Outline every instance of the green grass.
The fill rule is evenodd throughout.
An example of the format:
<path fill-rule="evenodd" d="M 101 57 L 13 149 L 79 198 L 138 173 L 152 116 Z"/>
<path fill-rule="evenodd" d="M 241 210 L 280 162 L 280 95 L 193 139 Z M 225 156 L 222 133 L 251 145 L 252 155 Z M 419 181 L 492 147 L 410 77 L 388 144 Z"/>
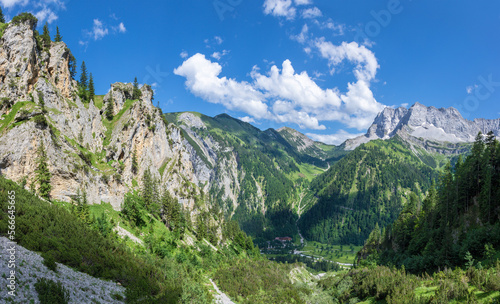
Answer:
<path fill-rule="evenodd" d="M 7 28 L 8 24 L 9 23 L 0 23 L 0 38 L 2 38 L 5 30 Z"/>
<path fill-rule="evenodd" d="M 163 176 L 163 174 L 165 170 L 168 163 L 168 158 L 164 160 L 163 163 L 159 169 L 160 176 Z"/>
<path fill-rule="evenodd" d="M 324 172 L 325 171 L 311 164 L 307 163 L 300 163 L 295 162 L 300 171 L 301 172 L 294 172 L 291 174 L 293 179 L 297 179 L 301 177 L 306 178 L 309 182 L 317 176 Z"/>
<path fill-rule="evenodd" d="M 27 105 L 35 105 L 33 102 L 29 101 L 25 101 L 21 102 L 18 102 L 13 105 L 8 115 L 3 115 L 3 119 L 1 120 L 0 121 L 0 134 L 13 122 L 15 117 L 20 109 L 24 108 Z"/>
<path fill-rule="evenodd" d="M 114 173 L 115 172 L 115 168 L 114 168 L 109 164 L 104 161 L 105 154 L 104 150 L 99 153 L 93 153 L 85 148 L 86 147 L 81 146 L 77 141 L 66 136 L 64 136 L 67 142 L 69 142 L 73 147 L 82 152 L 86 154 L 90 154 L 91 156 L 91 165 L 100 170 L 105 174 L 109 175 Z M 81 158 L 77 154 L 73 154 L 74 157 L 79 159 Z"/>
<path fill-rule="evenodd" d="M 95 95 L 94 100 L 94 104 L 97 108 L 102 109 L 104 103 L 103 99 L 105 95 Z"/>
<path fill-rule="evenodd" d="M 351 251 L 349 245 L 343 245 L 342 247 L 343 251 L 340 251 L 342 246 L 338 245 L 333 245 L 323 244 L 318 242 L 312 241 L 307 241 L 306 245 L 300 251 L 309 256 L 320 257 L 333 261 L 346 264 L 353 264 L 357 251 L 361 250 L 362 246 L 353 246 L 354 251 Z M 325 246 L 325 251 L 320 249 Z M 342 256 L 336 255 L 341 252 Z M 316 248 L 317 245 L 320 248 Z M 332 253 L 329 252 L 331 249 Z"/>
<path fill-rule="evenodd" d="M 106 127 L 105 138 L 103 145 L 106 146 L 110 143 L 113 131 L 116 126 L 118 122 L 122 117 L 124 113 L 128 111 L 133 104 L 134 104 L 135 100 L 126 100 L 126 101 L 122 109 L 115 115 L 111 121 L 107 120 L 104 116 L 102 121 L 104 126 Z"/>

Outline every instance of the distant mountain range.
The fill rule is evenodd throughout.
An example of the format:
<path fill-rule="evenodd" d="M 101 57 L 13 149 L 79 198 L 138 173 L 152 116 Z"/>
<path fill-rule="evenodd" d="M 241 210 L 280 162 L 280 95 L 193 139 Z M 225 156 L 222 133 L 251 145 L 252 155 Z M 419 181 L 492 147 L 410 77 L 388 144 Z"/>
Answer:
<path fill-rule="evenodd" d="M 377 116 L 366 134 L 345 142 L 345 149 L 352 150 L 364 143 L 378 139 L 388 139 L 398 134 L 404 138 L 411 137 L 422 140 L 449 143 L 468 143 L 473 142 L 478 132 L 486 133 L 492 130 L 497 137 L 500 135 L 500 118 L 491 120 L 485 119 L 476 119 L 472 121 L 463 118 L 457 110 L 451 107 L 446 109 L 442 108 L 428 107 L 419 103 L 416 103 L 408 109 L 401 107 L 395 109 L 387 107 Z"/>

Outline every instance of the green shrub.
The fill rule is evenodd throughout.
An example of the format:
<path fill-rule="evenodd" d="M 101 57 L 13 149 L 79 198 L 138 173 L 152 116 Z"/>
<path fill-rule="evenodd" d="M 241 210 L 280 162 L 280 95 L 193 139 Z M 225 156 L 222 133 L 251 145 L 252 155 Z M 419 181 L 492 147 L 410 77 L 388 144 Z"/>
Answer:
<path fill-rule="evenodd" d="M 18 25 L 27 21 L 31 22 L 31 29 L 34 31 L 36 29 L 38 20 L 35 16 L 30 13 L 24 12 L 16 16 L 12 19 L 12 24 L 17 25 Z"/>
<path fill-rule="evenodd" d="M 304 303 L 297 290 L 292 284 L 287 275 L 290 271 L 291 266 L 271 262 L 267 260 L 256 260 L 238 259 L 231 263 L 230 265 L 219 268 L 216 272 L 214 278 L 218 283 L 219 287 L 233 299 L 239 299 L 238 302 L 243 303 Z"/>
<path fill-rule="evenodd" d="M 5 97 L 0 100 L 0 109 L 5 109 L 3 108 L 9 109 L 13 106 L 14 102 L 10 98 L 6 97 Z"/>
<path fill-rule="evenodd" d="M 46 128 L 48 125 L 47 119 L 46 119 L 45 115 L 41 114 L 34 116 L 34 121 L 37 126 L 41 128 Z"/>
<path fill-rule="evenodd" d="M 64 288 L 60 282 L 56 282 L 43 278 L 37 280 L 37 283 L 35 283 L 35 288 L 38 294 L 38 297 L 41 304 L 64 304 L 68 303 L 70 299 L 69 292 Z"/>
<path fill-rule="evenodd" d="M 42 255 L 43 259 L 44 259 L 42 263 L 49 269 L 55 272 L 57 272 L 57 265 L 52 253 L 43 253 Z"/>

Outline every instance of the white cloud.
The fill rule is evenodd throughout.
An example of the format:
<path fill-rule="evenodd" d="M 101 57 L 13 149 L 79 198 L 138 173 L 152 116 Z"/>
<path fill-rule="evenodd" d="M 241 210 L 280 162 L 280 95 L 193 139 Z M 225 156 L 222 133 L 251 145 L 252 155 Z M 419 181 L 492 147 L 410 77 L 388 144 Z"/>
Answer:
<path fill-rule="evenodd" d="M 266 92 L 266 95 L 278 99 L 283 99 L 291 101 L 293 105 L 302 109 L 308 112 L 321 108 L 329 106 L 340 107 L 340 98 L 336 89 L 329 89 L 323 90 L 313 81 L 305 71 L 299 74 L 295 73 L 293 66 L 289 60 L 284 60 L 281 72 L 276 66 L 272 66 L 267 76 L 260 74 L 255 68 L 252 72 L 251 75 L 255 82 L 256 87 Z"/>
<path fill-rule="evenodd" d="M 58 17 L 50 8 L 44 7 L 44 8 L 36 13 L 35 12 L 35 17 L 37 18 L 40 24 L 44 23 L 45 21 L 49 23 L 50 24 L 54 21 L 58 19 Z"/>
<path fill-rule="evenodd" d="M 308 39 L 308 35 L 309 29 L 307 24 L 303 24 L 305 25 L 303 26 L 300 34 L 296 35 L 292 35 L 290 38 L 293 40 L 295 40 L 302 44 L 304 44 Z"/>
<path fill-rule="evenodd" d="M 472 94 L 473 91 L 478 88 L 478 86 L 476 83 L 475 85 L 469 86 L 466 87 L 466 90 L 467 94 Z"/>
<path fill-rule="evenodd" d="M 223 52 L 215 52 L 210 56 L 213 58 L 217 60 L 220 60 L 221 58 L 229 53 L 229 51 L 225 50 L 221 51 Z"/>
<path fill-rule="evenodd" d="M 306 135 L 312 139 L 316 141 L 322 142 L 328 144 L 338 145 L 342 144 L 345 140 L 357 137 L 362 135 L 365 133 L 350 133 L 344 130 L 339 130 L 337 133 L 333 134 L 319 134 L 307 133 Z"/>
<path fill-rule="evenodd" d="M 267 16 L 270 14 L 277 17 L 284 17 L 289 20 L 295 19 L 296 14 L 296 10 L 293 6 L 292 0 L 265 0 L 264 5 L 264 12 Z M 301 3 L 305 0 L 296 1 Z"/>
<path fill-rule="evenodd" d="M 255 123 L 255 120 L 252 118 L 248 116 L 244 116 L 246 117 L 241 117 L 237 118 L 244 122 L 251 123 Z"/>
<path fill-rule="evenodd" d="M 314 20 L 314 23 L 322 29 L 328 29 L 333 31 L 335 36 L 340 36 L 344 35 L 346 28 L 347 27 L 343 24 L 337 23 L 332 20 L 333 19 L 327 19 L 329 20 L 322 22 L 317 21 L 319 20 Z"/>
<path fill-rule="evenodd" d="M 126 28 L 123 22 L 121 22 L 118 26 L 118 30 L 120 33 L 124 33 L 126 32 Z"/>
<path fill-rule="evenodd" d="M 402 103 L 401 106 L 407 108 L 409 104 L 410 103 Z"/>
<path fill-rule="evenodd" d="M 221 64 L 210 62 L 204 55 L 197 53 L 182 63 L 183 64 L 174 70 L 175 74 L 186 78 L 186 86 L 193 94 L 212 103 L 224 105 L 227 109 L 241 111 L 251 115 L 257 119 L 262 118 L 269 117 L 268 107 L 264 100 L 263 94 L 257 90 L 250 84 L 246 82 L 238 82 L 233 79 L 229 79 L 225 77 L 220 78 L 218 77 L 222 70 Z"/>
<path fill-rule="evenodd" d="M 108 35 L 109 31 L 99 19 L 94 19 L 93 22 L 93 27 L 92 34 L 94 38 L 94 40 L 99 40 Z"/>
<path fill-rule="evenodd" d="M 312 0 L 295 0 L 295 4 L 298 5 L 307 5 L 312 4 Z"/>
<path fill-rule="evenodd" d="M 282 123 L 295 123 L 302 128 L 321 130 L 326 128 L 320 121 L 339 121 L 351 128 L 363 129 L 369 127 L 375 117 L 384 107 L 374 99 L 368 81 L 362 80 L 348 84 L 347 93 L 342 93 L 336 88 L 323 89 L 304 71 L 300 73 L 296 73 L 290 61 L 285 59 L 281 70 L 274 64 L 266 74 L 261 74 L 258 68 L 254 67 L 250 75 L 254 82 L 239 82 L 233 79 L 219 76 L 223 68 L 216 62 L 212 62 L 201 54 L 197 54 L 185 60 L 183 64 L 174 70 L 175 74 L 186 78 L 186 87 L 195 95 L 209 102 L 220 104 L 231 110 L 241 111 L 256 119 L 267 119 Z"/>
<path fill-rule="evenodd" d="M 219 45 L 222 44 L 223 40 L 221 37 L 217 36 L 214 37 L 216 43 Z"/>
<path fill-rule="evenodd" d="M 180 54 L 180 57 L 185 59 L 186 58 L 189 56 L 187 52 L 186 51 L 182 51 Z"/>
<path fill-rule="evenodd" d="M 0 0 L 0 2 L 4 8 L 10 8 L 15 6 L 18 5 L 24 6 L 28 4 L 29 0 Z"/>
<path fill-rule="evenodd" d="M 312 19 L 317 18 L 322 16 L 322 12 L 316 7 L 312 7 L 314 8 L 309 8 L 302 11 L 302 17 L 305 19 Z"/>
<path fill-rule="evenodd" d="M 371 51 L 364 46 L 360 46 L 355 42 L 348 43 L 343 41 L 341 45 L 334 45 L 322 38 L 316 40 L 315 45 L 318 49 L 322 57 L 328 59 L 332 74 L 335 70 L 335 66 L 336 66 L 345 60 L 358 64 L 354 70 L 354 73 L 357 79 L 368 81 L 373 80 L 379 67 L 376 57 Z"/>

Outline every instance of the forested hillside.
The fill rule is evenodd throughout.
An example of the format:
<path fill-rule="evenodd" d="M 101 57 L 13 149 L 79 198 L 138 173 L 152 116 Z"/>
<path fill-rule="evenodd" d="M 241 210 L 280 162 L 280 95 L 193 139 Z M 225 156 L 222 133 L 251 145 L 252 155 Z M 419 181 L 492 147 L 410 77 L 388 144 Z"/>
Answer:
<path fill-rule="evenodd" d="M 469 156 L 459 159 L 454 166 L 448 164 L 442 174 L 437 185 L 431 187 L 427 196 L 421 201 L 418 196 L 412 194 L 410 200 L 394 223 L 381 231 L 377 228 L 371 234 L 363 250 L 360 254 L 360 258 L 379 263 L 403 266 L 408 270 L 418 273 L 434 271 L 441 268 L 468 265 L 481 267 L 473 261 L 482 261 L 486 264 L 492 264 L 496 259 L 497 251 L 500 246 L 500 146 L 492 132 L 486 136 L 478 135 Z"/>
<path fill-rule="evenodd" d="M 175 122 L 183 131 L 183 135 L 194 149 L 194 153 L 199 159 L 192 160 L 194 164 L 202 162 L 208 167 L 212 167 L 210 181 L 211 185 L 209 192 L 210 200 L 219 206 L 226 216 L 237 220 L 245 231 L 259 240 L 268 240 L 280 236 L 296 236 L 297 232 L 295 224 L 298 214 L 313 205 L 316 200 L 308 189 L 310 181 L 316 176 L 324 172 L 329 165 L 342 158 L 347 153 L 338 147 L 313 142 L 315 149 L 302 149 L 302 143 L 292 141 L 290 136 L 283 137 L 282 134 L 289 135 L 272 129 L 262 131 L 249 124 L 224 114 L 212 118 L 198 113 L 169 113 L 164 115 L 168 121 Z"/>
<path fill-rule="evenodd" d="M 425 156 L 431 159 L 445 159 L 444 156 L 432 155 L 421 150 L 419 156 L 403 141 L 398 136 L 386 141 L 379 140 L 370 142 L 359 147 L 340 161 L 336 163 L 325 173 L 314 179 L 311 183 L 311 190 L 319 199 L 318 203 L 309 210 L 299 221 L 300 228 L 307 239 L 315 240 L 325 243 L 356 244 L 362 245 L 364 241 L 377 224 L 382 227 L 392 223 L 409 200 L 412 191 L 422 198 L 430 187 L 433 179 L 438 177 L 438 170 L 426 164 L 420 159 Z"/>

